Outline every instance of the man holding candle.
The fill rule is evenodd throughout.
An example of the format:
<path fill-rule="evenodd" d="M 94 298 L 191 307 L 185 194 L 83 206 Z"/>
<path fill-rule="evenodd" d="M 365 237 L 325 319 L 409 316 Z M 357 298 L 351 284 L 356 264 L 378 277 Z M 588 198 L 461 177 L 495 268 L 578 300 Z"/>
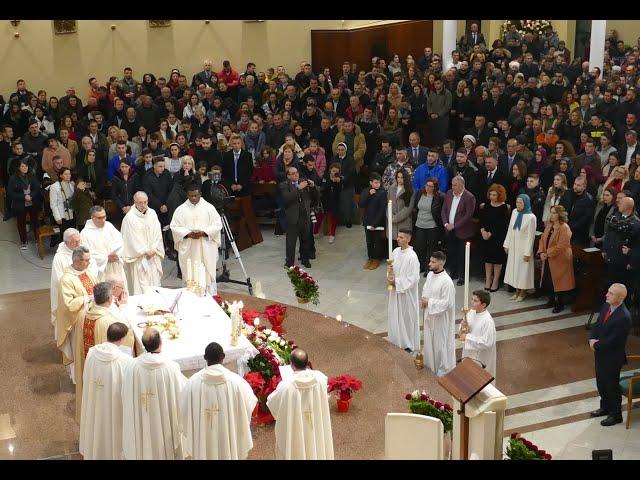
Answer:
<path fill-rule="evenodd" d="M 436 251 L 431 254 L 429 265 L 429 272 L 422 291 L 421 306 L 425 311 L 424 316 L 424 345 L 423 349 L 425 365 L 438 376 L 446 375 L 456 366 L 455 345 L 455 287 L 452 280 L 444 268 L 447 257 L 442 251 Z"/>
<path fill-rule="evenodd" d="M 465 244 L 474 234 L 474 225 L 472 220 L 475 209 L 476 201 L 475 196 L 465 189 L 465 181 L 462 176 L 458 175 L 452 179 L 452 188 L 446 194 L 441 214 L 446 233 L 447 249 L 449 261 L 449 270 L 452 281 L 460 276 L 457 283 L 458 287 L 464 284 L 464 278 L 461 271 L 464 264 L 465 252 L 464 248 Z"/>
<path fill-rule="evenodd" d="M 398 233 L 397 240 L 399 247 L 394 250 L 391 256 L 393 263 L 388 266 L 388 283 L 394 287 L 389 293 L 388 314 L 388 340 L 392 343 L 409 352 L 419 351 L 420 345 L 418 294 L 418 286 L 420 274 L 420 264 L 418 258 L 413 249 L 409 244 L 412 235 L 411 231 L 402 229 Z"/>
<path fill-rule="evenodd" d="M 187 272 L 188 280 L 197 280 L 201 287 L 209 286 L 209 292 L 214 295 L 217 293 L 216 280 L 216 267 L 218 256 L 218 250 L 221 240 L 221 232 L 222 226 L 221 217 L 213 206 L 201 197 L 200 186 L 196 183 L 192 183 L 187 188 L 188 199 L 175 210 L 170 226 L 178 254 L 178 258 L 182 270 Z"/>

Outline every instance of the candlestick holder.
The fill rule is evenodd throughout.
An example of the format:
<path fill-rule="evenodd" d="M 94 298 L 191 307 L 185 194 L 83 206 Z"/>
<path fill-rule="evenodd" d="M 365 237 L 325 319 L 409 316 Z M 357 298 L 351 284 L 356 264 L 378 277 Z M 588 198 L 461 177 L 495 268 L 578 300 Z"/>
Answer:
<path fill-rule="evenodd" d="M 463 320 L 462 318 L 460 333 L 463 334 L 467 334 L 468 330 L 467 315 L 470 309 L 466 307 L 462 309 L 463 313 Z"/>
<path fill-rule="evenodd" d="M 414 360 L 414 364 L 417 370 L 420 370 L 424 368 L 424 361 L 423 354 L 422 352 L 418 352 Z"/>
<path fill-rule="evenodd" d="M 388 284 L 387 286 L 387 290 L 390 292 L 394 290 L 395 288 L 396 287 L 392 284 Z M 392 258 L 388 258 L 387 261 L 388 265 L 393 266 L 393 260 Z M 387 272 L 387 280 L 389 277 L 389 272 Z"/>

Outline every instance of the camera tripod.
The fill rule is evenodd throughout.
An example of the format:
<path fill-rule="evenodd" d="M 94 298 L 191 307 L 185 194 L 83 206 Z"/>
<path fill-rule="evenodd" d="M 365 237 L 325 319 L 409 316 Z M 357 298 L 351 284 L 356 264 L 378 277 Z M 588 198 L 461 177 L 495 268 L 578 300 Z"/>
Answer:
<path fill-rule="evenodd" d="M 248 288 L 249 295 L 253 296 L 253 287 L 250 279 L 244 266 L 227 218 L 223 210 L 220 215 L 223 227 L 221 232 L 222 266 L 222 273 L 216 277 L 216 283 L 232 283 L 242 285 L 246 285 Z M 235 257 L 239 263 L 245 278 L 245 281 L 234 280 L 230 278 L 230 273 L 227 266 L 228 254 L 228 249 L 227 242 L 229 243 L 233 250 Z"/>

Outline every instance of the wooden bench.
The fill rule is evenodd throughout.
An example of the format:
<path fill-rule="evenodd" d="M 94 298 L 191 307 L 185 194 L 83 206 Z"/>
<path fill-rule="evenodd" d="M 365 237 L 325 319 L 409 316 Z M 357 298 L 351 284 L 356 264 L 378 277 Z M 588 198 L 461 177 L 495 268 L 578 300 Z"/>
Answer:
<path fill-rule="evenodd" d="M 38 228 L 37 236 L 38 242 L 38 253 L 40 258 L 44 259 L 45 254 L 44 245 L 44 239 L 59 234 L 60 230 L 58 226 L 52 227 L 54 226 L 44 225 Z"/>

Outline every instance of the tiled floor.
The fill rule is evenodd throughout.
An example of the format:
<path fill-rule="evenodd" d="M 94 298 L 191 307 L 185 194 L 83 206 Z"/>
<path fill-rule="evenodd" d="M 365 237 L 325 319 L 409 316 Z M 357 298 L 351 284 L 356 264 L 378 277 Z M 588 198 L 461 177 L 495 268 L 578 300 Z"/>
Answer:
<path fill-rule="evenodd" d="M 559 459 L 589 459 L 594 448 L 613 448 L 615 459 L 640 458 L 640 413 L 629 431 L 622 425 L 606 428 L 599 426 L 599 419 L 585 419 L 583 415 L 596 407 L 598 399 L 594 379 L 585 377 L 577 381 L 568 380 L 566 384 L 519 391 L 509 397 L 508 408 L 517 410 L 506 416 L 505 430 L 523 430 L 526 437 Z M 304 308 L 332 317 L 341 314 L 344 321 L 385 337 L 387 329 L 387 299 L 384 264 L 375 271 L 362 270 L 366 260 L 364 234 L 361 227 L 355 226 L 351 229 L 339 228 L 335 243 L 331 246 L 323 235 L 316 239 L 317 257 L 309 271 L 320 283 L 320 305 L 305 304 Z M 559 317 L 552 316 L 549 310 L 540 308 L 522 312 L 522 307 L 538 307 L 543 301 L 530 299 L 520 303 L 511 302 L 505 290 L 492 295 L 491 311 L 495 314 L 499 352 L 510 343 L 529 339 L 535 347 L 536 341 L 580 327 L 587 320 L 587 315 L 573 315 L 567 310 Z M 51 252 L 41 261 L 37 256 L 33 242 L 26 253 L 18 250 L 15 223 L 0 222 L 0 294 L 49 288 Z M 275 237 L 269 230 L 263 230 L 264 243 L 241 252 L 242 260 L 257 292 L 261 290 L 266 298 L 279 302 L 295 304 L 293 291 L 284 271 L 284 237 Z M 175 263 L 165 260 L 163 286 L 178 286 L 182 283 L 175 277 Z M 539 366 L 556 360 L 549 358 L 528 358 L 523 374 L 531 373 Z M 247 293 L 246 287 L 232 284 L 220 284 L 219 291 Z M 238 262 L 233 258 L 229 263 L 233 279 L 243 280 Z M 471 282 L 471 289 L 484 287 L 482 280 L 478 274 Z M 456 303 L 459 310 L 462 305 L 463 287 L 457 287 Z M 4 429 L 3 416 L 0 410 L 0 442 Z M 511 379 L 498 379 L 499 386 Z M 517 308 L 521 313 L 508 313 Z"/>

